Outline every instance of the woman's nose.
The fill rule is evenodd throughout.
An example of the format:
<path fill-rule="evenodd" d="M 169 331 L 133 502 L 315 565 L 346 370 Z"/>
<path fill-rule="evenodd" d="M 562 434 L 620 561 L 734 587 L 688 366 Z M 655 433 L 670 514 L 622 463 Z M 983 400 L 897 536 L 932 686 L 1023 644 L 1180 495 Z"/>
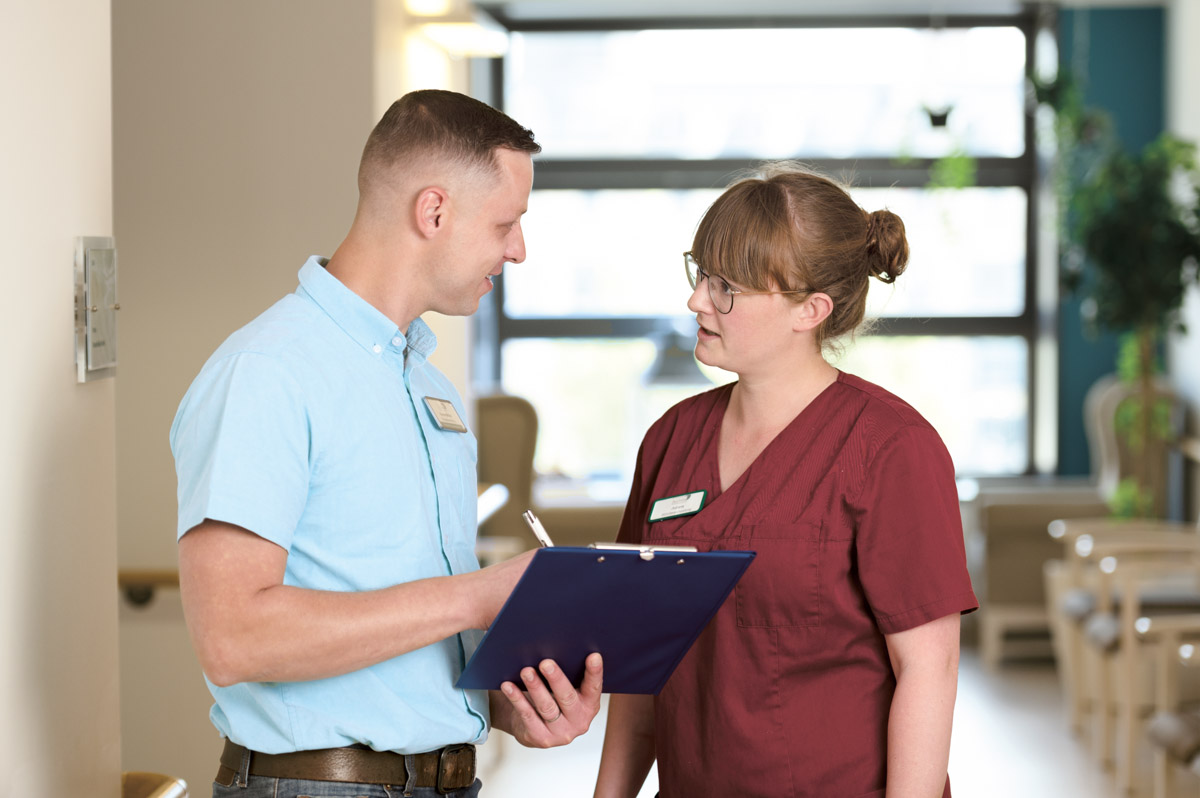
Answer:
<path fill-rule="evenodd" d="M 709 311 L 713 309 L 708 287 L 707 280 L 702 278 L 698 281 L 687 302 L 688 309 L 696 313 Z"/>

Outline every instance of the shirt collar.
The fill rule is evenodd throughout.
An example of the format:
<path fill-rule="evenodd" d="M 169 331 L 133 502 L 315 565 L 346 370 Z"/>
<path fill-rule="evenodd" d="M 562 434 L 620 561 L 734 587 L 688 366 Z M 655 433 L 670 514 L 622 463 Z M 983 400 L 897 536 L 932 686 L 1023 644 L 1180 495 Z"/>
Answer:
<path fill-rule="evenodd" d="M 300 270 L 298 294 L 307 296 L 316 304 L 357 343 L 369 351 L 378 353 L 377 347 L 390 348 L 395 339 L 400 339 L 400 344 L 410 356 L 416 356 L 416 360 L 427 360 L 437 346 L 436 335 L 420 317 L 414 319 L 406 333 L 380 311 L 347 287 L 326 270 L 328 258 L 313 255 L 307 260 Z"/>

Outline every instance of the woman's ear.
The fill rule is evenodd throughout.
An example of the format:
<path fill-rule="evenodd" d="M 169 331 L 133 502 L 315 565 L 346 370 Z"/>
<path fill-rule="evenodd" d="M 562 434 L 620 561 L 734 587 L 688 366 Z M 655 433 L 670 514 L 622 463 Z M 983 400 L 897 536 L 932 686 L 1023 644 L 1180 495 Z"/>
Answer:
<path fill-rule="evenodd" d="M 445 226 L 448 206 L 448 195 L 445 189 L 435 186 L 430 186 L 423 189 L 418 193 L 415 208 L 417 230 L 424 238 L 431 238 Z"/>
<path fill-rule="evenodd" d="M 833 311 L 833 302 L 827 294 L 820 292 L 813 292 L 804 301 L 795 305 L 792 314 L 794 331 L 801 332 L 815 330 Z"/>

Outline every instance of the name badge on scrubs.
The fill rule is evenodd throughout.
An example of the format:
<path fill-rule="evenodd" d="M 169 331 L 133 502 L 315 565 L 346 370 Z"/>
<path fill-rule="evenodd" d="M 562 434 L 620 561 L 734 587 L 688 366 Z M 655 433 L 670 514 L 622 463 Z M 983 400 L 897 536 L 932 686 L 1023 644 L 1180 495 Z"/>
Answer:
<path fill-rule="evenodd" d="M 431 413 L 434 421 L 440 429 L 463 433 L 467 432 L 467 428 L 458 414 L 451 401 L 425 395 L 424 400 Z"/>
<path fill-rule="evenodd" d="M 693 492 L 665 498 L 655 501 L 652 505 L 649 517 L 651 523 L 672 518 L 696 514 L 700 511 L 706 498 L 707 491 L 701 490 Z"/>

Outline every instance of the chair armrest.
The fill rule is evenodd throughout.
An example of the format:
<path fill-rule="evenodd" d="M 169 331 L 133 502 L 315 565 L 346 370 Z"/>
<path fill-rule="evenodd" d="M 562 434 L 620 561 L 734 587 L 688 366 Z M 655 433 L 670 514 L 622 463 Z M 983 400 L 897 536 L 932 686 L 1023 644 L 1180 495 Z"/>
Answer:
<path fill-rule="evenodd" d="M 1074 553 L 1078 557 L 1095 562 L 1107 557 L 1137 556 L 1160 557 L 1175 555 L 1190 556 L 1200 552 L 1200 535 L 1165 532 L 1148 531 L 1134 535 L 1111 536 L 1096 538 L 1090 535 L 1082 535 L 1075 540 Z"/>
<path fill-rule="evenodd" d="M 1187 614 L 1190 609 L 1196 607 L 1197 591 L 1196 583 L 1200 568 L 1197 564 L 1198 548 L 1182 552 L 1155 553 L 1152 559 L 1136 559 L 1131 557 L 1099 556 L 1088 565 L 1094 564 L 1093 574 L 1096 600 L 1095 611 L 1097 615 L 1113 614 L 1119 618 L 1121 633 L 1132 640 L 1137 620 L 1156 608 L 1168 614 Z M 1147 601 L 1152 608 L 1142 608 Z M 1152 599 L 1150 592 L 1157 593 Z"/>
<path fill-rule="evenodd" d="M 1190 436 L 1179 439 L 1176 444 L 1179 450 L 1188 458 L 1194 462 L 1200 464 L 1200 436 Z"/>
<path fill-rule="evenodd" d="M 1200 639 L 1200 613 L 1188 613 L 1189 614 L 1155 616 L 1139 618 L 1136 623 L 1136 629 L 1139 638 L 1148 641 L 1152 641 L 1162 636 L 1170 636 L 1182 638 L 1188 638 L 1194 636 Z"/>
<path fill-rule="evenodd" d="M 1175 533 L 1197 533 L 1198 529 L 1197 525 L 1156 519 L 1119 519 L 1110 517 L 1103 517 L 1054 519 L 1048 526 L 1048 534 L 1053 538 L 1069 545 L 1081 535 L 1090 535 L 1094 537 L 1125 536 L 1141 534 L 1148 532 Z"/>

